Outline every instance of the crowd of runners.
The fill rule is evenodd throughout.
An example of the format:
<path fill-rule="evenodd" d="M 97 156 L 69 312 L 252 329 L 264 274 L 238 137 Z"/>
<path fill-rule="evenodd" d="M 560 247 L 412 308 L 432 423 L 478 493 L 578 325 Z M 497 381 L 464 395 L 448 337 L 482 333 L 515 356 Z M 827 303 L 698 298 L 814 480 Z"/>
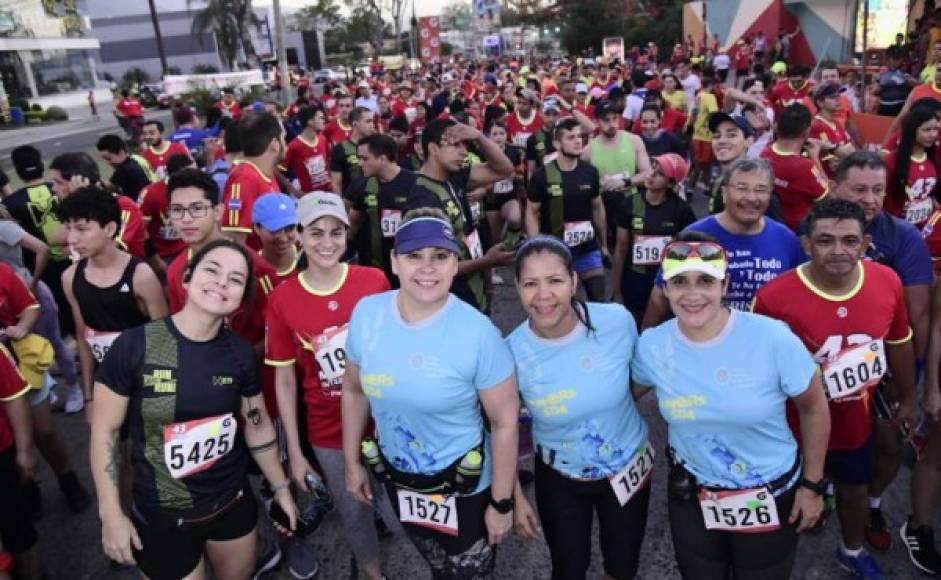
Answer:
<path fill-rule="evenodd" d="M 72 512 L 98 507 L 103 551 L 115 568 L 134 567 L 151 579 L 258 578 L 284 557 L 295 578 L 313 578 L 318 564 L 304 540 L 327 511 L 336 509 L 359 576 L 383 579 L 380 538 L 404 530 L 437 580 L 491 578 L 498 546 L 513 532 L 549 545 L 543 578 L 582 579 L 589 568 L 593 519 L 597 518 L 605 577 L 624 580 L 636 577 L 650 501 L 666 502 L 677 566 L 684 579 L 789 579 L 799 536 L 838 525 L 837 562 L 856 578 L 882 579 L 877 555 L 899 542 L 922 573 L 941 574 L 932 528 L 941 495 L 941 292 L 932 286 L 940 261 L 941 74 L 929 74 L 898 104 L 899 117 L 882 143 L 864 143 L 853 121 L 860 105 L 840 68 L 826 63 L 813 70 L 757 37 L 741 57 L 680 43 L 666 59 L 653 46 L 630 51 L 624 62 L 590 58 L 454 60 L 415 72 L 372 70 L 347 83 L 331 82 L 316 94 L 305 86 L 285 109 L 275 101 L 241 102 L 229 91 L 209 112 L 174 106 L 172 128 L 150 118 L 129 92 L 116 105 L 132 136 L 103 135 L 89 152 L 68 152 L 48 159 L 28 144 L 10 153 L 20 189 L 5 181 L 0 223 L 0 578 L 43 579 L 35 522 L 44 516 L 36 465 L 48 462 Z M 94 493 L 81 485 L 56 423 L 55 408 L 87 417 Z M 909 515 L 899 530 L 888 526 L 880 504 L 910 446 L 916 452 Z M 527 319 L 504 338 L 489 318 L 492 293 L 498 285 L 514 285 Z M 668 447 L 655 449 L 635 402 L 653 396 L 668 431 Z M 280 533 L 280 544 L 260 539 L 259 521 L 269 518 Z M 928 49 L 926 71 L 941 73 L 941 40 Z M 668 469 L 667 490 L 650 489 L 656 463 Z M 534 455 L 534 471 L 520 469 L 526 455 Z"/>

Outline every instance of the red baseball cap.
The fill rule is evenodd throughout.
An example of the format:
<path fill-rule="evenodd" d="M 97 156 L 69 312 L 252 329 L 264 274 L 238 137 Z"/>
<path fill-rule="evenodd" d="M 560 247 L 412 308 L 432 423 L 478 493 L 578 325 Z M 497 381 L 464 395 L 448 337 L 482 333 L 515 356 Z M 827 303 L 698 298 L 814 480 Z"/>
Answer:
<path fill-rule="evenodd" d="M 668 153 L 653 158 L 653 160 L 659 167 L 662 173 L 668 178 L 672 180 L 676 183 L 682 182 L 687 176 L 689 169 L 688 165 L 682 157 L 674 153 Z"/>

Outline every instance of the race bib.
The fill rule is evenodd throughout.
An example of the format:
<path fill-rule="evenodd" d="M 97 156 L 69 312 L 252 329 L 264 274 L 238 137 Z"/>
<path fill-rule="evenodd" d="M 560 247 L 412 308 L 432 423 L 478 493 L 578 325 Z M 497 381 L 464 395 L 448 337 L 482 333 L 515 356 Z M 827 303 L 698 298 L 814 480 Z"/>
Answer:
<path fill-rule="evenodd" d="M 494 184 L 493 189 L 493 193 L 498 194 L 506 194 L 511 193 L 514 189 L 514 182 L 512 178 L 508 179 L 502 180 Z"/>
<path fill-rule="evenodd" d="M 482 258 L 484 254 L 478 231 L 474 230 L 475 231 L 466 236 L 464 241 L 472 259 L 477 259 Z"/>
<path fill-rule="evenodd" d="M 334 383 L 341 379 L 346 369 L 346 360 L 345 345 L 348 334 L 348 323 L 340 327 L 333 327 L 315 338 L 315 360 L 320 368 L 322 380 L 328 383 Z"/>
<path fill-rule="evenodd" d="M 231 451 L 235 443 L 237 428 L 237 422 L 232 413 L 224 415 L 168 425 L 163 427 L 164 443 L 164 459 L 170 474 L 174 479 L 180 479 L 210 468 L 221 458 Z"/>
<path fill-rule="evenodd" d="M 173 227 L 169 225 L 164 225 L 159 228 L 158 233 L 161 238 L 165 240 L 176 240 L 180 239 L 178 231 Z"/>
<path fill-rule="evenodd" d="M 609 479 L 611 485 L 621 506 L 625 506 L 636 493 L 651 477 L 654 459 L 654 452 L 652 447 L 648 442 L 637 451 L 622 471 Z"/>
<path fill-rule="evenodd" d="M 774 496 L 765 488 L 719 491 L 701 490 L 699 496 L 700 505 L 706 529 L 745 533 L 769 532 L 778 529 L 780 525 Z"/>
<path fill-rule="evenodd" d="M 563 242 L 571 248 L 590 241 L 594 239 L 594 229 L 591 221 L 580 221 L 576 222 L 565 222 L 564 229 Z"/>
<path fill-rule="evenodd" d="M 442 495 L 427 495 L 402 489 L 397 490 L 400 518 L 400 522 L 409 523 L 429 528 L 448 535 L 458 536 L 458 520 L 455 497 L 453 496 L 446 497 Z"/>
<path fill-rule="evenodd" d="M 323 155 L 316 155 L 305 160 L 304 163 L 307 170 L 312 179 L 326 172 L 326 164 Z"/>
<path fill-rule="evenodd" d="M 475 223 L 479 222 L 481 216 L 483 212 L 482 207 L 482 203 L 478 201 L 479 202 L 474 202 L 470 204 L 472 219 Z"/>
<path fill-rule="evenodd" d="M 381 210 L 380 223 L 383 236 L 389 238 L 394 237 L 401 224 L 402 212 L 398 210 L 386 209 Z"/>
<path fill-rule="evenodd" d="M 108 353 L 113 343 L 121 333 L 119 332 L 113 332 L 97 331 L 86 327 L 85 334 L 85 340 L 88 344 L 95 360 L 100 364 Z"/>
<path fill-rule="evenodd" d="M 668 242 L 671 240 L 671 236 L 656 236 L 634 235 L 633 256 L 632 261 L 634 265 L 659 265 L 662 260 L 663 250 Z"/>
<path fill-rule="evenodd" d="M 834 360 L 823 364 L 822 375 L 825 390 L 829 399 L 834 400 L 849 396 L 861 390 L 878 384 L 887 371 L 887 360 L 883 341 L 879 339 L 845 349 L 838 354 Z"/>
<path fill-rule="evenodd" d="M 909 223 L 916 224 L 920 224 L 926 221 L 934 210 L 934 201 L 929 197 L 909 201 L 905 208 L 905 218 Z"/>
<path fill-rule="evenodd" d="M 528 140 L 532 133 L 519 131 L 515 134 L 513 140 L 513 144 L 518 147 L 525 148 Z"/>

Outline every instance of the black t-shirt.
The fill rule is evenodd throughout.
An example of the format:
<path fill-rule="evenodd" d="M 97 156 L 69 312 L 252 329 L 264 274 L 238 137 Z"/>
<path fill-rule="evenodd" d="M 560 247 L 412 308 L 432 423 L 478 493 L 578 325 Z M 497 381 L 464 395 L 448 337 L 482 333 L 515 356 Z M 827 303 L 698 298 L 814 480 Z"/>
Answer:
<path fill-rule="evenodd" d="M 352 182 L 351 172 L 355 174 L 355 177 L 360 177 L 362 173 L 358 158 L 355 153 L 348 156 L 343 143 L 332 146 L 329 169 L 332 172 L 337 172 L 341 174 L 341 184 L 344 194 Z"/>
<path fill-rule="evenodd" d="M 360 264 L 382 268 L 395 288 L 399 282 L 391 271 L 390 254 L 393 247 L 395 232 L 406 212 L 412 209 L 423 207 L 437 207 L 441 204 L 436 197 L 424 188 L 415 188 L 416 174 L 406 170 L 400 170 L 396 177 L 388 182 L 379 182 L 376 210 L 378 221 L 374 223 L 369 214 L 369 202 L 366 190 L 369 178 L 363 177 L 354 180 L 347 189 L 346 194 L 352 208 L 363 214 L 362 224 L 354 241 Z M 373 256 L 372 245 L 372 233 L 374 228 L 378 228 L 382 233 L 382 255 L 378 257 Z"/>
<path fill-rule="evenodd" d="M 147 174 L 138 162 L 129 157 L 116 167 L 110 179 L 110 181 L 120 189 L 122 193 L 135 201 L 137 201 L 142 190 L 151 183 Z"/>
<path fill-rule="evenodd" d="M 461 230 L 465 238 L 478 235 L 473 223 L 471 209 L 465 194 L 466 188 L 470 178 L 471 167 L 465 167 L 452 174 L 447 182 L 441 182 L 426 176 L 421 176 L 428 180 L 440 183 L 449 194 L 450 202 L 442 203 L 436 193 L 418 182 L 412 190 L 413 196 L 427 207 L 433 207 L 443 210 L 448 217 L 456 233 Z M 479 303 L 470 286 L 470 278 L 482 276 L 479 271 L 468 275 L 455 277 L 450 291 L 480 311 L 487 305 Z M 466 242 L 461 249 L 460 259 L 464 260 L 472 257 Z M 459 222 L 463 222 L 463 228 L 459 227 Z"/>
<path fill-rule="evenodd" d="M 571 171 L 560 171 L 562 180 L 562 198 L 564 227 L 570 234 L 563 233 L 563 238 L 572 238 L 564 241 L 571 247 L 574 254 L 582 254 L 598 249 L 597 236 L 599 232 L 594 232 L 591 239 L 574 245 L 580 237 L 575 233 L 586 228 L 574 225 L 583 222 L 588 222 L 593 232 L 594 228 L 592 223 L 594 199 L 600 195 L 600 178 L 598 170 L 593 166 L 578 159 L 575 169 Z M 541 166 L 534 174 L 530 182 L 527 195 L 529 200 L 540 204 L 540 232 L 546 234 L 559 235 L 552 230 L 549 189 L 546 168 Z"/>
<path fill-rule="evenodd" d="M 537 167 L 542 167 L 544 156 L 555 152 L 552 135 L 541 129 L 529 137 L 526 144 L 526 161 L 535 161 Z M 537 138 L 538 137 L 541 133 L 541 137 Z"/>
<path fill-rule="evenodd" d="M 624 200 L 616 217 L 617 227 L 627 230 L 629 234 L 627 253 L 622 280 L 613 283 L 620 283 L 625 304 L 632 312 L 643 312 L 652 289 L 659 269 L 659 265 L 640 265 L 639 270 L 634 268 L 634 259 L 635 251 L 644 252 L 643 247 L 634 250 L 638 235 L 659 237 L 666 236 L 672 237 L 697 220 L 689 205 L 680 196 L 669 194 L 660 205 L 652 205 L 646 200 L 643 190 L 630 196 Z M 644 202 L 644 213 L 642 221 L 634 212 L 635 197 L 639 197 Z"/>
<path fill-rule="evenodd" d="M 656 137 L 651 138 L 641 135 L 641 138 L 644 143 L 647 152 L 650 157 L 654 157 L 668 153 L 675 153 L 685 158 L 687 152 L 686 148 L 679 138 L 675 135 L 666 131 L 661 131 Z"/>
<path fill-rule="evenodd" d="M 241 489 L 246 477 L 248 454 L 242 433 L 236 431 L 243 397 L 256 396 L 261 391 L 255 355 L 251 346 L 228 329 L 221 329 L 217 336 L 206 342 L 195 342 L 184 337 L 168 317 L 123 332 L 115 341 L 96 374 L 96 380 L 117 394 L 130 398 L 127 413 L 134 480 L 134 502 L 143 508 L 192 510 L 200 513 L 224 505 Z M 212 419 L 211 424 L 200 427 L 191 422 Z M 185 444 L 179 438 L 190 436 L 195 443 Z"/>
<path fill-rule="evenodd" d="M 3 204 L 12 216 L 27 233 L 43 241 L 50 246 L 51 258 L 62 261 L 69 259 L 60 248 L 52 242 L 52 237 L 61 224 L 55 214 L 57 199 L 53 192 L 51 183 L 44 183 L 30 187 L 23 187 L 3 199 Z M 34 260 L 33 253 L 26 251 L 23 256 L 27 261 L 27 266 L 31 271 Z"/>

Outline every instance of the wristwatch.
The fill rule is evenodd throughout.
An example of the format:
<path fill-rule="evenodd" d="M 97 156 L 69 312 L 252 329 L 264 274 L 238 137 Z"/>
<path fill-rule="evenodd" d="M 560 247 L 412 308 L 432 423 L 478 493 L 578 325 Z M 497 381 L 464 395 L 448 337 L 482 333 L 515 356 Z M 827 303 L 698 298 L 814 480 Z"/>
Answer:
<path fill-rule="evenodd" d="M 826 493 L 829 483 L 826 478 L 822 478 L 816 483 L 812 482 L 807 479 L 802 477 L 799 482 L 798 485 L 816 493 L 817 495 L 822 496 Z"/>
<path fill-rule="evenodd" d="M 506 514 L 513 511 L 515 504 L 513 498 L 509 498 L 501 500 L 496 500 L 491 496 L 490 500 L 490 504 L 498 513 L 502 514 Z"/>

